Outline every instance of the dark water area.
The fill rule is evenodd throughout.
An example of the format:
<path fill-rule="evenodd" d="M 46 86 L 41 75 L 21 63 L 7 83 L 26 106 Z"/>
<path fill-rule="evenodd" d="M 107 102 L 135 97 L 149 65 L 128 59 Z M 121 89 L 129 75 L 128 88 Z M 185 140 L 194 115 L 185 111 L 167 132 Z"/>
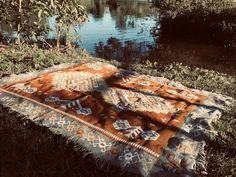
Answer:
<path fill-rule="evenodd" d="M 189 66 L 195 66 L 207 69 L 212 69 L 220 72 L 227 73 L 232 75 L 236 74 L 236 28 L 230 28 L 232 31 L 220 28 L 218 22 L 232 21 L 236 26 L 236 15 L 228 19 L 224 17 L 217 18 L 213 16 L 203 20 L 198 14 L 194 17 L 188 16 L 177 18 L 173 20 L 169 19 L 167 20 L 162 18 L 157 9 L 153 8 L 151 0 L 81 0 L 82 4 L 86 7 L 89 21 L 78 26 L 74 27 L 79 35 L 79 40 L 75 41 L 79 46 L 87 50 L 92 56 L 108 59 L 115 59 L 127 63 L 137 62 L 141 63 L 147 60 L 163 64 L 169 64 L 175 62 L 179 62 Z M 56 34 L 53 31 L 48 34 L 48 39 L 55 39 Z M 52 28 L 54 23 L 53 18 L 48 21 Z M 11 31 L 9 29 L 2 27 L 2 31 Z M 10 35 L 16 35 L 14 32 Z"/>

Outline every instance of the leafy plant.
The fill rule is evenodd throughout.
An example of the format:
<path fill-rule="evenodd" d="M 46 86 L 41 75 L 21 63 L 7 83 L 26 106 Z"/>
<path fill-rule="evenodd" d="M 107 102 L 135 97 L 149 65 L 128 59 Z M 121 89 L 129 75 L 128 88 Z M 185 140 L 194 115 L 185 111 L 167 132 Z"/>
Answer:
<path fill-rule="evenodd" d="M 17 43 L 21 44 L 22 42 L 36 40 L 36 41 L 41 40 L 45 41 L 45 37 L 49 30 L 49 25 L 47 21 L 49 17 L 56 16 L 56 21 L 57 45 L 58 49 L 60 45 L 60 40 L 64 35 L 67 40 L 66 44 L 68 45 L 70 44 L 69 35 L 69 30 L 72 25 L 78 24 L 82 22 L 87 19 L 84 7 L 80 5 L 80 0 L 0 0 L 0 23 L 3 23 L 9 26 L 16 31 L 17 35 Z"/>

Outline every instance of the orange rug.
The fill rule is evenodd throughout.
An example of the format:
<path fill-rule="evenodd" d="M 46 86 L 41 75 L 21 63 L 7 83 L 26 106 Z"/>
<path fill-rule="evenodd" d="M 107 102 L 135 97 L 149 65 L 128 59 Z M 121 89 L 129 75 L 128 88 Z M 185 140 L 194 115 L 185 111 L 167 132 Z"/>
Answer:
<path fill-rule="evenodd" d="M 2 105 L 7 106 L 30 119 L 38 124 L 49 127 L 53 132 L 62 134 L 72 139 L 77 144 L 89 151 L 93 153 L 95 157 L 100 159 L 106 163 L 117 165 L 133 174 L 145 176 L 194 176 L 196 173 L 196 165 L 200 166 L 204 171 L 204 159 L 199 158 L 204 152 L 205 139 L 209 134 L 213 132 L 210 124 L 212 120 L 219 118 L 224 107 L 228 100 L 223 96 L 208 92 L 191 89 L 177 83 L 164 78 L 154 77 L 139 74 L 131 71 L 119 69 L 111 65 L 96 62 L 92 62 L 53 70 L 32 76 L 19 77 L 16 79 L 10 79 L 2 84 L 0 88 L 0 101 Z"/>

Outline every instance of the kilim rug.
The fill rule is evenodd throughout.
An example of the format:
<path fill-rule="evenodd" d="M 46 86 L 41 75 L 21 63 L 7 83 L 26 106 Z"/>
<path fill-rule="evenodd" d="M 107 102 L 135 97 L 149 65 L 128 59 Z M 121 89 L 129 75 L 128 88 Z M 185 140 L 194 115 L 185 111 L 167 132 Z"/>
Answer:
<path fill-rule="evenodd" d="M 35 73 L 26 75 L 14 76 L 1 80 L 0 95 L 0 103 L 23 115 L 37 124 L 48 127 L 52 132 L 60 134 L 72 140 L 76 144 L 92 153 L 94 157 L 111 165 L 116 166 L 129 173 L 144 176 L 159 176 L 164 177 L 173 176 L 195 176 L 197 166 L 204 169 L 205 164 L 204 157 L 204 149 L 206 139 L 213 131 L 211 126 L 211 122 L 219 118 L 226 105 L 230 103 L 230 99 L 213 93 L 188 88 L 180 84 L 164 78 L 142 75 L 131 71 L 119 69 L 111 65 L 97 62 L 92 62 L 83 64 L 70 66 L 53 68 L 41 73 Z"/>

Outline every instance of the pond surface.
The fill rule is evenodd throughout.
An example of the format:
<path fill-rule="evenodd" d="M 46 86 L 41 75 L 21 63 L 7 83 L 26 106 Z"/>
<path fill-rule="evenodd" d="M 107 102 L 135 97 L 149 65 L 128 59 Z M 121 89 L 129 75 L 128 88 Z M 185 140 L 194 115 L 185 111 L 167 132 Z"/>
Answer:
<path fill-rule="evenodd" d="M 162 64 L 166 64 L 176 62 L 181 62 L 186 65 L 192 66 L 196 66 L 232 74 L 235 72 L 236 62 L 236 45 L 230 41 L 224 42 L 218 40 L 216 41 L 209 39 L 209 40 L 204 36 L 194 35 L 194 31 L 188 36 L 175 31 L 175 27 L 171 28 L 165 26 L 161 24 L 155 9 L 151 8 L 152 4 L 146 0 L 109 0 L 83 0 L 82 3 L 87 7 L 89 22 L 84 23 L 79 27 L 80 41 L 81 39 L 80 46 L 86 49 L 88 52 L 94 56 L 109 59 L 111 58 L 126 62 L 141 62 L 146 60 L 155 61 Z"/>
<path fill-rule="evenodd" d="M 94 56 L 102 57 L 107 59 L 111 58 L 121 60 L 132 62 L 133 61 L 139 61 L 150 51 L 149 47 L 153 45 L 156 42 L 150 32 L 152 28 L 156 25 L 156 18 L 152 12 L 154 11 L 150 8 L 151 4 L 146 1 L 140 1 L 136 0 L 132 1 L 125 1 L 125 0 L 117 2 L 117 4 L 112 4 L 105 1 L 92 0 L 86 1 L 86 5 L 88 12 L 89 22 L 82 24 L 79 29 L 79 33 L 81 38 L 81 47 L 83 47 Z"/>

